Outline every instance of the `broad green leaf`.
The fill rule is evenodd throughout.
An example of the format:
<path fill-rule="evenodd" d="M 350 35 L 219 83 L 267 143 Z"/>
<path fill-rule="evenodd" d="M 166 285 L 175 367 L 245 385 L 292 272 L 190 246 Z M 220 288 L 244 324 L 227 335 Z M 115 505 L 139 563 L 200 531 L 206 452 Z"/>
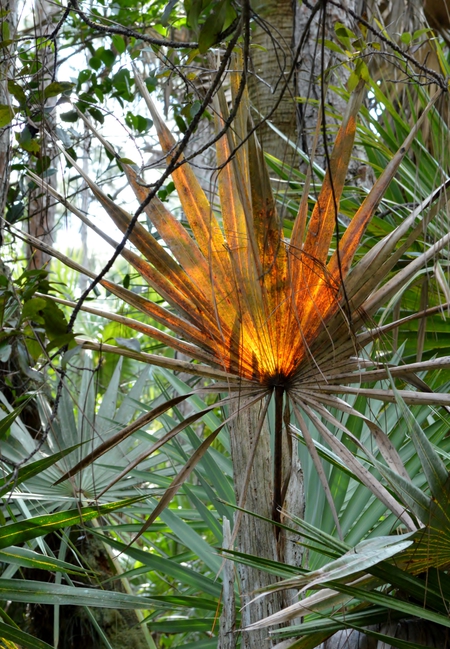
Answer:
<path fill-rule="evenodd" d="M 391 563 L 381 563 L 376 566 L 372 567 L 370 573 L 382 580 L 382 582 L 391 584 L 396 588 L 402 591 L 407 592 L 417 601 L 427 602 L 428 606 L 439 612 L 445 613 L 446 609 L 445 600 L 448 595 L 444 594 L 444 585 L 446 581 L 446 576 L 440 572 L 438 584 L 431 583 L 431 572 L 426 580 L 420 578 L 412 575 Z"/>
<path fill-rule="evenodd" d="M 174 618 L 170 618 L 160 621 L 153 621 L 148 620 L 149 625 L 151 630 L 155 632 L 166 633 L 182 633 L 205 632 L 211 632 L 214 626 L 215 618 L 207 618 L 203 619 L 192 617 L 186 619 Z"/>
<path fill-rule="evenodd" d="M 54 584 L 40 581 L 16 579 L 0 579 L 0 599 L 18 602 L 46 604 L 55 605 L 53 604 L 83 606 L 92 606 L 104 608 L 135 609 L 144 609 L 153 608 L 155 604 L 151 598 L 143 596 L 135 596 L 113 591 Z"/>
<path fill-rule="evenodd" d="M 168 24 L 171 13 L 174 8 L 178 3 L 178 0 L 169 0 L 168 4 L 166 5 L 162 14 L 160 20 L 161 25 L 165 26 Z"/>
<path fill-rule="evenodd" d="M 24 91 L 22 86 L 13 79 L 8 79 L 8 92 L 15 97 L 20 104 L 25 104 L 27 99 Z"/>
<path fill-rule="evenodd" d="M 60 117 L 62 121 L 69 122 L 73 123 L 77 121 L 79 117 L 77 112 L 75 110 L 71 110 L 71 111 L 64 112 L 60 114 Z"/>
<path fill-rule="evenodd" d="M 40 150 L 40 144 L 34 136 L 29 125 L 27 123 L 20 133 L 15 133 L 15 137 L 21 148 L 28 152 L 33 153 L 38 153 Z"/>
<path fill-rule="evenodd" d="M 25 649 L 53 649 L 52 646 L 41 640 L 15 627 L 0 621 L 0 637 L 17 644 Z"/>
<path fill-rule="evenodd" d="M 11 425 L 19 415 L 27 403 L 23 403 L 15 409 L 0 420 L 0 439 L 6 439 L 7 434 L 11 427 Z"/>
<path fill-rule="evenodd" d="M 429 523 L 431 502 L 421 489 L 415 486 L 412 482 L 405 479 L 380 462 L 375 461 L 375 466 L 385 478 L 392 486 L 403 502 L 408 505 L 415 516 L 425 525 Z"/>
<path fill-rule="evenodd" d="M 14 112 L 12 108 L 8 105 L 0 104 L 0 128 L 2 128 L 6 126 L 11 122 L 14 117 Z"/>
<path fill-rule="evenodd" d="M 117 34 L 113 34 L 111 37 L 113 43 L 119 54 L 121 54 L 125 52 L 126 48 L 126 44 L 124 39 L 121 35 Z"/>
<path fill-rule="evenodd" d="M 218 542 L 222 542 L 222 527 L 220 523 L 216 518 L 213 513 L 195 494 L 185 482 L 183 489 L 184 491 L 195 508 L 201 515 L 207 527 L 215 536 Z"/>
<path fill-rule="evenodd" d="M 52 557 L 44 555 L 24 547 L 18 547 L 12 546 L 0 551 L 0 561 L 9 564 L 14 564 L 29 568 L 53 571 L 61 571 L 71 573 L 81 573 L 86 574 L 86 569 Z"/>
<path fill-rule="evenodd" d="M 108 67 L 112 66 L 115 60 L 115 55 L 113 51 L 109 49 L 99 48 L 96 53 L 96 54 L 101 60 L 104 64 L 104 65 Z"/>
<path fill-rule="evenodd" d="M 207 404 L 197 395 L 192 395 L 192 388 L 179 377 L 172 372 L 171 372 L 162 368 L 158 370 L 169 382 L 180 395 L 190 395 L 189 400 L 199 411 L 207 409 Z M 213 412 L 206 412 L 202 417 L 202 419 L 209 428 L 213 430 L 220 426 L 222 422 L 220 418 Z"/>
<path fill-rule="evenodd" d="M 160 595 L 151 597 L 154 602 L 160 602 L 175 607 L 185 607 L 193 609 L 195 608 L 213 611 L 217 611 L 217 601 L 203 597 L 176 595 Z"/>
<path fill-rule="evenodd" d="M 201 54 L 205 53 L 212 45 L 214 45 L 222 30 L 226 17 L 228 0 L 220 0 L 215 6 L 201 28 L 198 40 L 199 50 Z"/>
<path fill-rule="evenodd" d="M 390 610 L 398 611 L 408 616 L 418 617 L 420 619 L 435 623 L 450 628 L 450 620 L 447 615 L 443 615 L 434 612 L 410 602 L 400 600 L 394 596 L 385 594 L 377 591 L 367 591 L 362 589 L 333 582 L 330 586 L 339 592 L 347 594 L 362 602 L 367 602 L 384 607 Z"/>
<path fill-rule="evenodd" d="M 44 98 L 47 99 L 58 95 L 68 91 L 72 89 L 76 84 L 69 82 L 51 82 L 44 90 Z"/>
<path fill-rule="evenodd" d="M 129 506 L 139 501 L 142 497 L 128 498 L 118 502 L 96 506 L 98 507 L 84 507 L 63 512 L 59 512 L 52 514 L 39 516 L 18 522 L 3 526 L 0 530 L 0 548 L 5 548 L 49 533 L 53 531 L 91 520 L 98 517 Z"/>
<path fill-rule="evenodd" d="M 168 525 L 186 547 L 194 551 L 197 556 L 202 559 L 205 563 L 213 572 L 217 573 L 221 566 L 222 560 L 211 546 L 176 514 L 176 510 L 167 509 L 160 514 L 160 518 Z"/>
<path fill-rule="evenodd" d="M 67 472 L 58 480 L 56 484 L 62 482 L 82 469 L 91 464 L 102 455 L 111 449 L 137 431 L 147 425 L 152 421 L 163 414 L 167 410 L 184 400 L 185 396 L 180 396 L 158 406 L 149 412 L 141 416 L 122 430 L 112 435 L 87 455 L 74 467 Z"/>
<path fill-rule="evenodd" d="M 413 442 L 420 460 L 423 471 L 427 479 L 432 494 L 438 501 L 442 500 L 444 487 L 448 480 L 449 474 L 443 462 L 435 450 L 422 429 L 406 404 L 394 387 L 396 394 L 398 404 L 408 428 Z"/>
<path fill-rule="evenodd" d="M 112 376 L 108 383 L 107 389 L 102 398 L 102 402 L 96 416 L 96 433 L 102 440 L 108 431 L 115 432 L 120 425 L 120 422 L 114 422 L 114 416 L 116 409 L 119 392 L 123 362 L 123 358 L 120 358 L 117 363 Z"/>
<path fill-rule="evenodd" d="M 0 497 L 7 493 L 12 488 L 33 477 L 41 473 L 64 457 L 80 447 L 83 443 L 74 445 L 55 454 L 24 466 L 18 470 L 17 474 L 12 473 L 5 477 L 0 479 Z"/>
<path fill-rule="evenodd" d="M 170 560 L 162 556 L 134 548 L 128 546 L 102 534 L 97 534 L 103 541 L 112 547 L 140 562 L 151 571 L 160 572 L 166 576 L 170 576 L 191 587 L 201 592 L 207 593 L 215 597 L 220 597 L 221 590 L 221 586 L 220 582 L 216 582 L 195 571 L 187 566 L 179 565 L 174 560 Z"/>

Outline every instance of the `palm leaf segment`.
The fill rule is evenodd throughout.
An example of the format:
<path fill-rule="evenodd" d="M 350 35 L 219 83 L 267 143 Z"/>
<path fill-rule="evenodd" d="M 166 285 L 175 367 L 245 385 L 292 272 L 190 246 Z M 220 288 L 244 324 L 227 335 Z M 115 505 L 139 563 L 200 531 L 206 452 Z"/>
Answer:
<path fill-rule="evenodd" d="M 299 616 L 313 612 L 320 615 L 321 630 L 316 629 L 318 618 L 303 626 L 281 631 L 287 635 L 311 635 L 311 647 L 316 646 L 338 628 L 352 628 L 352 614 L 360 613 L 359 628 L 373 623 L 370 614 L 381 615 L 378 621 L 385 622 L 394 614 L 400 617 L 415 617 L 448 627 L 449 623 L 446 596 L 450 587 L 448 572 L 450 561 L 450 480 L 447 468 L 417 421 L 402 399 L 397 394 L 397 404 L 420 463 L 423 482 L 421 487 L 375 460 L 375 464 L 401 502 L 417 521 L 419 529 L 411 533 L 366 539 L 352 547 L 304 521 L 293 517 L 300 530 L 306 547 L 313 540 L 315 551 L 323 550 L 334 559 L 322 567 L 274 584 L 267 591 L 298 588 L 303 595 L 299 601 L 251 625 L 249 629 L 283 624 Z"/>
<path fill-rule="evenodd" d="M 324 420 L 351 435 L 329 411 L 330 407 L 362 417 L 337 394 L 359 393 L 388 402 L 396 398 L 391 390 L 354 387 L 360 382 L 376 382 L 390 377 L 386 369 L 358 353 L 365 345 L 384 333 L 384 329 L 357 330 L 450 240 L 448 234 L 386 281 L 405 249 L 419 236 L 436 211 L 432 206 L 443 194 L 445 184 L 419 205 L 403 223 L 373 248 L 351 269 L 353 257 L 366 227 L 433 102 L 431 102 L 397 154 L 392 159 L 348 225 L 336 251 L 329 253 L 356 130 L 356 120 L 364 89 L 361 83 L 351 98 L 331 156 L 329 167 L 312 212 L 308 215 L 308 181 L 289 242 L 284 237 L 261 148 L 254 134 L 248 137 L 249 105 L 245 92 L 231 129 L 217 142 L 218 178 L 221 212 L 219 220 L 188 163 L 180 165 L 172 175 L 192 236 L 156 197 L 144 210 L 166 245 L 162 245 L 138 222 L 128 239 L 142 256 L 127 248 L 121 254 L 163 298 L 168 306 L 160 306 L 105 279 L 101 282 L 111 292 L 173 332 L 176 336 L 129 318 L 126 324 L 193 358 L 197 363 L 180 363 L 179 369 L 219 380 L 218 391 L 237 383 L 240 389 L 263 398 L 277 387 L 292 400 L 300 423 L 306 413 L 335 452 L 352 465 L 358 476 L 412 530 L 414 526 L 395 500 L 361 463 L 356 461 L 342 443 L 328 433 Z M 132 217 L 115 203 L 70 159 L 119 229 L 125 233 Z M 152 115 L 164 153 L 170 158 L 177 144 L 155 108 L 143 82 L 135 79 Z M 364 418 L 374 434 L 388 466 L 404 474 L 403 464 L 376 424 Z M 398 391 L 406 403 L 450 404 L 450 395 L 403 390 Z M 146 198 L 148 191 L 131 165 L 122 165 L 139 202 Z M 113 246 L 117 244 L 35 175 L 33 179 L 62 202 Z M 432 366 L 427 362 L 390 369 L 391 376 L 401 372 L 402 379 Z M 174 369 L 178 362 L 161 356 L 141 355 L 144 360 Z M 215 104 L 219 129 L 228 115 L 223 96 Z M 52 254 L 89 276 L 94 275 L 54 250 Z M 232 94 L 236 97 L 240 80 L 237 74 L 231 74 Z M 111 147 L 83 116 L 92 131 L 112 151 Z M 440 359 L 440 367 L 450 367 L 450 359 Z"/>
<path fill-rule="evenodd" d="M 183 330 L 184 337 L 200 347 L 195 357 L 201 361 L 205 352 L 213 358 L 217 367 L 236 377 L 256 382 L 264 388 L 293 385 L 302 365 L 311 366 L 311 351 L 318 334 L 332 318 L 341 323 L 341 272 L 348 269 L 355 247 L 355 237 L 358 241 L 366 223 L 359 224 L 359 232 L 351 232 L 342 243 L 340 269 L 333 258 L 327 266 L 327 257 L 335 223 L 336 208 L 343 186 L 355 134 L 358 97 L 352 101 L 346 122 L 340 131 L 328 174 L 312 215 L 306 237 L 306 203 L 302 205 L 290 244 L 283 240 L 282 225 L 277 213 L 262 152 L 255 137 L 243 144 L 246 133 L 245 105 L 233 130 L 217 143 L 217 160 L 221 169 L 218 175 L 222 228 L 191 169 L 185 164 L 174 172 L 173 179 L 195 240 L 188 236 L 178 221 L 157 202 L 152 202 L 146 212 L 179 263 L 171 274 L 173 294 L 164 296 L 190 324 Z M 156 125 L 163 150 L 168 154 L 175 148 L 175 141 L 154 108 L 144 88 L 142 88 Z M 146 190 L 138 183 L 133 171 L 127 168 L 127 174 L 139 200 L 145 199 Z M 136 236 L 132 242 L 149 258 Z M 234 160 L 228 164 L 232 153 L 239 145 Z M 154 287 L 162 294 L 162 283 Z M 224 118 L 217 118 L 220 126 Z M 167 269 L 162 269 L 168 279 Z"/>

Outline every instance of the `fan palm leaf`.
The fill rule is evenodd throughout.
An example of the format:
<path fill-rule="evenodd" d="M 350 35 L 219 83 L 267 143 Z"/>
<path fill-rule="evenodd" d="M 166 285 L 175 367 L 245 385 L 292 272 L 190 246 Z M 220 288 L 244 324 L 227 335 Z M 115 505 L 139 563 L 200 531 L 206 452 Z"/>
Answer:
<path fill-rule="evenodd" d="M 411 411 L 397 393 L 397 404 L 409 433 L 425 483 L 419 486 L 376 460 L 375 464 L 403 505 L 419 523 L 417 531 L 399 535 L 372 537 L 352 546 L 339 541 L 308 523 L 293 517 L 300 530 L 301 542 L 333 560 L 315 570 L 307 571 L 272 585 L 266 591 L 299 588 L 303 596 L 299 601 L 253 624 L 250 629 L 282 624 L 303 614 L 316 614 L 315 620 L 323 629 L 314 628 L 313 619 L 304 625 L 274 631 L 281 637 L 297 637 L 294 641 L 285 643 L 287 648 L 304 646 L 298 636 L 308 636 L 311 647 L 319 645 L 321 641 L 340 628 L 353 628 L 352 615 L 358 612 L 361 616 L 359 630 L 370 635 L 371 630 L 360 629 L 375 622 L 371 617 L 376 611 L 378 622 L 389 622 L 393 613 L 400 619 L 413 617 L 437 624 L 442 630 L 449 627 L 447 602 L 450 585 L 447 572 L 450 564 L 449 487 L 449 472 Z M 394 639 L 387 638 L 388 645 L 399 646 Z M 305 592 L 318 588 L 320 592 Z"/>
<path fill-rule="evenodd" d="M 164 327 L 166 331 L 128 319 L 127 324 L 193 359 L 194 363 L 112 348 L 117 352 L 171 369 L 179 369 L 217 381 L 206 389 L 222 392 L 234 386 L 229 398 L 249 395 L 253 401 L 275 395 L 277 400 L 275 466 L 281 461 L 282 399 L 291 400 L 300 420 L 306 415 L 331 447 L 410 531 L 416 528 L 411 517 L 363 463 L 354 458 L 343 442 L 328 432 L 327 421 L 349 437 L 350 433 L 330 411 L 360 416 L 341 395 L 361 394 L 386 402 L 395 400 L 394 390 L 369 387 L 382 378 L 399 376 L 414 386 L 417 373 L 434 368 L 425 362 L 388 368 L 370 359 L 363 348 L 381 336 L 384 329 L 366 329 L 367 320 L 450 241 L 448 233 L 397 272 L 393 272 L 402 253 L 417 239 L 442 202 L 447 183 L 436 190 L 398 226 L 351 267 L 358 245 L 386 190 L 438 95 L 431 101 L 397 153 L 392 158 L 353 217 L 334 251 L 330 252 L 343 188 L 350 160 L 364 88 L 362 81 L 351 97 L 338 134 L 322 186 L 309 216 L 308 182 L 289 241 L 283 237 L 283 225 L 278 215 L 263 154 L 253 130 L 248 131 L 250 102 L 244 92 L 233 126 L 217 142 L 218 179 L 221 215 L 216 214 L 189 165 L 181 157 L 172 175 L 191 233 L 155 197 L 144 209 L 164 246 L 139 222 L 133 228 L 128 239 L 138 252 L 126 247 L 121 254 L 165 301 L 163 307 L 103 278 L 102 286 Z M 133 217 L 107 196 L 61 147 L 65 156 L 85 181 L 118 228 L 125 233 Z M 135 80 L 152 116 L 164 154 L 169 162 L 176 151 L 176 141 L 156 109 L 138 74 Z M 402 461 L 377 424 L 364 417 L 388 465 L 404 475 Z M 450 395 L 398 388 L 399 396 L 407 403 L 450 405 Z M 116 243 L 42 180 L 30 173 L 31 177 L 115 247 Z M 131 164 L 121 163 L 139 202 L 145 201 L 148 190 Z M 219 130 L 228 117 L 225 99 L 219 92 L 214 105 Z M 52 254 L 90 277 L 95 275 L 53 249 Z M 116 152 L 83 115 L 87 126 L 118 159 Z M 240 80 L 238 73 L 231 73 L 232 95 L 237 97 Z M 280 484 L 274 496 L 274 512 L 283 504 Z M 71 469 L 62 480 L 96 458 L 90 456 Z M 450 367 L 449 356 L 439 360 L 440 367 Z M 96 343 L 85 342 L 86 348 L 100 348 Z M 33 246 L 42 247 L 38 241 L 28 237 Z M 118 316 L 102 311 L 103 316 L 114 319 Z"/>

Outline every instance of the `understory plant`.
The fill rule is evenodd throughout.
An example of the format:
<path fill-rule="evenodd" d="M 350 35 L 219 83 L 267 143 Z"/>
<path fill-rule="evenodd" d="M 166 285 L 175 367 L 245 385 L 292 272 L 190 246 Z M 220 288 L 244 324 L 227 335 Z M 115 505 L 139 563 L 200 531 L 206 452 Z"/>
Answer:
<path fill-rule="evenodd" d="M 427 373 L 450 368 L 449 356 L 405 360 L 397 350 L 385 349 L 386 334 L 401 328 L 405 320 L 395 316 L 394 304 L 432 264 L 445 259 L 450 236 L 438 223 L 446 206 L 447 177 L 425 192 L 420 186 L 411 205 L 401 205 L 401 219 L 384 228 L 377 220 L 377 206 L 389 204 L 391 191 L 406 192 L 400 183 L 391 183 L 399 170 L 406 175 L 412 163 L 406 154 L 422 152 L 421 129 L 428 120 L 435 121 L 439 92 L 421 105 L 421 114 L 395 152 L 366 123 L 364 132 L 370 161 L 378 161 L 378 179 L 358 202 L 343 193 L 366 84 L 361 79 L 350 97 L 320 188 L 311 165 L 305 176 L 297 214 L 286 238 L 277 210 L 266 163 L 253 127 L 246 87 L 246 60 L 236 56 L 226 76 L 233 96 L 230 109 L 222 89 L 217 92 L 210 107 L 216 118 L 220 215 L 208 200 L 137 72 L 134 79 L 154 122 L 187 222 L 182 224 L 155 196 L 149 201 L 149 189 L 137 168 L 119 155 L 82 112 L 79 117 L 120 165 L 148 221 L 148 228 L 109 197 L 61 146 L 61 151 L 129 242 L 124 248 L 42 179 L 30 172 L 33 181 L 69 209 L 122 255 L 162 299 L 154 301 L 101 277 L 100 285 L 145 316 L 135 320 L 84 304 L 80 308 L 121 323 L 155 340 L 175 353 L 147 354 L 77 337 L 75 341 L 85 349 L 118 354 L 201 379 L 200 387 L 175 385 L 179 393 L 156 405 L 85 452 L 57 480 L 58 487 L 73 480 L 131 436 L 170 414 L 183 401 L 205 395 L 206 407 L 183 418 L 143 448 L 135 449 L 119 473 L 102 476 L 94 495 L 101 499 L 142 462 L 150 462 L 185 429 L 221 406 L 226 413 L 191 452 L 140 530 L 141 535 L 155 522 L 195 468 L 209 457 L 207 452 L 229 422 L 238 508 L 243 509 L 257 487 L 271 490 L 257 514 L 265 520 L 259 529 L 271 548 L 267 560 L 282 561 L 286 553 L 285 516 L 297 514 L 289 508 L 298 485 L 298 451 L 291 434 L 299 435 L 311 458 L 302 463 L 316 471 L 332 519 L 330 533 L 344 556 L 345 576 L 354 575 L 345 554 L 350 547 L 336 501 L 352 492 L 337 494 L 326 462 L 332 461 L 364 487 L 377 514 L 373 526 L 377 528 L 383 517 L 390 517 L 388 533 L 398 530 L 403 536 L 386 541 L 356 539 L 370 548 L 368 569 L 381 551 L 384 560 L 416 547 L 430 500 L 423 501 L 420 515 L 405 494 L 419 498 L 401 451 L 383 423 L 390 404 L 400 404 L 406 417 L 407 406 L 447 408 L 450 404 L 445 382 L 429 387 Z M 250 630 L 243 635 L 242 646 L 249 647 L 265 639 L 258 632 L 272 622 L 289 620 L 289 612 L 259 623 L 252 619 L 252 602 L 242 612 L 243 624 Z M 245 568 L 241 569 L 241 603 L 249 601 L 260 584 Z M 95 274 L 54 249 L 44 250 L 95 281 Z M 289 581 L 289 587 L 322 585 L 321 572 Z M 412 303 L 408 322 L 439 313 Z M 444 488 L 444 464 L 438 464 L 439 482 L 433 486 L 423 462 L 422 467 L 431 490 Z M 224 634 L 231 648 L 237 643 L 236 620 Z M 231 545 L 237 538 L 241 517 L 237 515 Z M 317 534 L 299 520 L 300 533 Z M 315 551 L 322 551 L 326 537 L 322 531 Z M 44 247 L 38 240 L 22 234 L 33 247 Z M 380 404 L 378 409 L 361 407 L 361 401 Z M 340 217 L 341 198 L 345 206 L 347 221 Z M 363 237 L 366 231 L 377 234 L 376 241 Z M 232 594 L 224 607 L 235 609 Z M 269 440 L 267 419 L 272 427 L 272 449 Z M 381 311 L 389 321 L 376 324 Z M 336 564 L 327 567 L 333 581 Z M 445 285 L 437 269 L 436 283 Z M 286 604 L 275 598 L 276 609 Z"/>
<path fill-rule="evenodd" d="M 271 589 L 299 589 L 300 600 L 254 625 L 275 627 L 271 635 L 286 649 L 303 649 L 316 646 L 341 630 L 340 643 L 350 642 L 349 632 L 358 637 L 366 635 L 394 647 L 409 649 L 426 646 L 446 646 L 449 624 L 448 616 L 450 544 L 449 539 L 449 473 L 445 462 L 448 458 L 446 435 L 448 419 L 428 412 L 424 420 L 428 429 L 426 434 L 411 410 L 398 396 L 395 406 L 402 416 L 402 420 L 395 423 L 397 431 L 391 431 L 408 472 L 406 479 L 373 456 L 372 462 L 417 526 L 415 533 L 400 529 L 395 535 L 384 535 L 382 530 L 390 532 L 395 525 L 394 521 L 380 518 L 377 501 L 363 492 L 367 490 L 360 484 L 354 489 L 344 475 L 349 471 L 318 444 L 318 450 L 327 462 L 332 462 L 348 488 L 343 498 L 341 512 L 343 524 L 353 523 L 353 528 L 346 536 L 345 542 L 327 533 L 323 524 L 317 526 L 293 516 L 293 520 L 300 530 L 299 541 L 311 554 L 309 564 L 319 566 L 273 584 Z M 258 558 L 234 556 L 235 560 L 258 564 Z M 361 514 L 359 518 L 348 514 L 352 509 Z M 291 619 L 294 624 L 282 628 Z M 270 569 L 275 573 L 277 568 L 273 564 Z M 353 646 L 360 646 L 353 637 Z M 423 418 L 423 409 L 417 413 Z"/>
<path fill-rule="evenodd" d="M 166 445 L 163 454 L 142 463 L 138 471 L 130 472 L 102 497 L 99 493 L 112 476 L 119 475 L 130 460 L 183 417 L 176 409 L 150 430 L 136 432 L 132 440 L 126 440 L 72 479 L 55 486 L 55 482 L 71 466 L 76 464 L 85 446 L 94 447 L 116 432 L 142 408 L 139 402 L 146 395 L 153 407 L 165 399 L 167 386 L 162 375 L 152 381 L 160 390 L 148 392 L 148 367 L 144 367 L 129 389 L 120 397 L 125 376 L 120 358 L 105 391 L 98 390 L 98 377 L 86 352 L 72 354 L 58 415 L 45 442 L 36 451 L 36 443 L 21 420 L 20 408 L 12 409 L 2 393 L 0 399 L 7 412 L 0 424 L 9 434 L 2 441 L 2 468 L 5 474 L 0 483 L 0 495 L 4 497 L 5 515 L 0 535 L 0 601 L 8 601 L 0 611 L 0 635 L 7 647 L 19 646 L 43 649 L 58 643 L 67 649 L 78 646 L 114 648 L 120 646 L 131 646 L 138 649 L 185 640 L 186 646 L 214 647 L 217 640 L 209 638 L 220 604 L 221 583 L 216 577 L 222 563 L 212 545 L 222 545 L 222 528 L 218 516 L 231 518 L 232 510 L 217 499 L 233 500 L 230 470 L 226 458 L 212 456 L 197 466 L 193 482 L 184 484 L 176 510 L 167 510 L 142 539 L 141 547 L 131 546 L 130 542 L 154 508 L 157 496 L 170 484 L 174 472 L 167 465 L 179 466 L 199 445 L 197 433 L 187 425 L 181 438 Z M 50 414 L 50 406 L 42 394 L 36 397 L 44 426 Z M 205 425 L 218 426 L 217 417 L 211 413 L 205 420 Z M 21 467 L 15 472 L 7 472 L 10 461 Z M 207 505 L 210 500 L 217 502 L 216 509 L 210 510 Z"/>

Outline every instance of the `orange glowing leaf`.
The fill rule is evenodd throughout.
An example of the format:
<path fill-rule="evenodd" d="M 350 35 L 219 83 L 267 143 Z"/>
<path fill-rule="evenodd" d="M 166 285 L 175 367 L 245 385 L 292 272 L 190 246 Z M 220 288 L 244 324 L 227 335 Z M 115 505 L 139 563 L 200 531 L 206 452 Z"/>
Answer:
<path fill-rule="evenodd" d="M 200 184 L 191 168 L 187 164 L 183 164 L 171 174 L 180 200 L 195 239 L 201 252 L 211 265 L 211 272 L 214 280 L 220 286 L 226 287 L 231 291 L 233 287 L 229 279 L 231 271 L 225 240 L 217 220 Z M 169 161 L 176 143 L 172 135 L 156 109 L 145 86 L 137 74 L 136 79 L 140 91 L 150 111 L 157 131 L 161 146 Z M 181 155 L 179 161 L 184 160 Z"/>
<path fill-rule="evenodd" d="M 296 240 L 292 256 L 291 268 L 293 297 L 297 310 L 301 328 L 306 341 L 310 343 L 324 323 L 323 319 L 332 307 L 337 307 L 337 289 L 341 279 L 333 275 L 325 268 L 332 236 L 336 225 L 339 205 L 352 150 L 356 131 L 356 117 L 363 97 L 364 83 L 360 83 L 350 100 L 343 122 L 338 132 L 327 172 L 318 198 L 309 222 L 305 241 L 299 253 L 301 241 Z M 300 218 L 305 218 L 300 214 Z"/>
<path fill-rule="evenodd" d="M 246 219 L 250 220 L 252 215 L 251 202 L 251 192 L 249 166 L 248 141 L 249 99 L 246 85 L 244 89 L 241 93 L 240 101 L 232 127 L 227 130 L 227 135 L 230 147 L 235 151 L 232 161 L 234 167 L 237 186 L 240 196 L 241 202 L 244 207 Z M 236 56 L 233 60 L 235 68 L 230 75 L 231 91 L 234 106 L 238 100 L 238 95 L 241 90 L 243 62 L 241 56 Z M 222 99 L 223 93 L 219 93 L 219 98 L 221 102 L 220 107 L 222 117 L 228 116 L 228 112 L 226 104 Z M 248 225 L 248 230 L 254 251 L 256 251 L 253 229 L 249 220 Z"/>
<path fill-rule="evenodd" d="M 235 291 L 239 304 L 239 311 L 242 330 L 249 339 L 242 342 L 244 348 L 253 344 L 259 347 L 270 345 L 267 329 L 267 323 L 259 277 L 258 267 L 255 257 L 255 251 L 252 246 L 245 214 L 239 195 L 234 165 L 228 164 L 231 154 L 228 138 L 225 134 L 216 144 L 217 160 L 220 170 L 218 178 L 221 209 L 225 235 L 233 267 Z M 217 127 L 219 131 L 225 123 L 221 117 L 217 117 Z"/>
<path fill-rule="evenodd" d="M 337 255 L 336 250 L 329 263 L 328 269 L 331 275 L 336 276 L 340 268 L 345 276 L 349 270 L 352 260 L 365 229 L 393 177 L 405 155 L 421 128 L 428 112 L 437 100 L 440 94 L 436 93 L 420 116 L 410 133 L 405 140 L 402 146 L 393 157 L 356 213 L 342 238 L 339 249 L 340 264 Z M 375 272 L 389 257 L 393 247 L 380 245 L 377 254 L 370 255 L 371 259 L 371 272 L 366 275 L 365 280 L 368 280 L 362 295 L 366 296 L 375 285 L 373 280 L 378 276 Z M 353 295 L 355 285 L 350 276 L 348 284 L 349 295 Z M 389 235 L 384 242 L 389 238 L 394 241 L 394 237 Z M 359 281 L 359 274 L 355 273 L 355 278 Z"/>
<path fill-rule="evenodd" d="M 326 263 L 329 253 L 329 249 L 339 210 L 339 204 L 351 156 L 356 130 L 356 117 L 362 101 L 364 92 L 364 82 L 361 82 L 350 99 L 344 119 L 337 135 L 324 181 L 318 198 L 310 219 L 306 239 L 303 247 L 304 253 L 320 265 Z"/>
<path fill-rule="evenodd" d="M 105 279 L 100 282 L 105 288 L 131 306 L 136 308 L 143 313 L 152 318 L 175 333 L 211 352 L 216 356 L 216 347 L 219 343 L 206 333 L 167 309 L 150 300 L 148 300 L 140 295 L 122 287 L 108 280 Z"/>
<path fill-rule="evenodd" d="M 210 306 L 213 302 L 210 281 L 210 269 L 207 261 L 192 238 L 188 234 L 185 227 L 168 211 L 158 197 L 154 197 L 150 203 L 145 207 L 145 212 L 168 247 L 175 258 L 188 275 L 198 291 L 203 293 Z M 146 200 L 149 190 L 138 179 L 138 175 L 130 165 L 123 164 L 123 167 L 129 182 L 138 200 L 140 204 Z"/>

